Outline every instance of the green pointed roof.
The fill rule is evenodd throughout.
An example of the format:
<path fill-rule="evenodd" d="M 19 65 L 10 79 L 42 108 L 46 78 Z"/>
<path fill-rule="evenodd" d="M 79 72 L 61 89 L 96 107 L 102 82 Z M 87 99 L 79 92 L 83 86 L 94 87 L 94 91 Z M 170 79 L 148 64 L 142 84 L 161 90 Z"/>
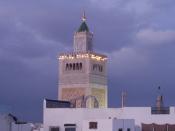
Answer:
<path fill-rule="evenodd" d="M 89 32 L 89 29 L 85 21 L 83 21 L 80 26 L 77 32 Z"/>

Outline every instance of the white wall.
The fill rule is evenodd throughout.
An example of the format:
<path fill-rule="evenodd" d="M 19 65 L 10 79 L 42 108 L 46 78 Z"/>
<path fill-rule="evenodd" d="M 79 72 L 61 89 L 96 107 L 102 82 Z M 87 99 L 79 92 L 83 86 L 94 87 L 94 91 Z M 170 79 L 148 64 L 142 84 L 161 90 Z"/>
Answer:
<path fill-rule="evenodd" d="M 10 131 L 11 129 L 11 121 L 12 123 L 10 116 L 9 118 L 8 114 L 0 113 L 0 131 Z"/>
<path fill-rule="evenodd" d="M 44 129 L 42 128 L 38 128 L 40 129 L 34 129 L 31 131 L 44 131 Z"/>
<path fill-rule="evenodd" d="M 121 128 L 124 130 L 122 131 L 127 131 L 128 127 L 130 130 L 131 131 L 135 131 L 135 123 L 134 119 L 114 119 L 113 124 L 113 131 L 117 131 Z"/>
<path fill-rule="evenodd" d="M 113 121 L 112 119 L 93 119 L 91 120 L 84 120 L 83 123 L 82 127 L 82 131 L 112 131 L 113 125 L 112 127 Z M 89 122 L 97 122 L 98 124 L 97 125 L 97 129 L 89 129 Z"/>
<path fill-rule="evenodd" d="M 18 124 L 12 123 L 12 130 L 10 131 L 32 131 L 33 124 L 29 123 L 23 124 Z"/>
<path fill-rule="evenodd" d="M 11 131 L 43 131 L 44 130 L 42 126 L 44 125 L 41 124 L 37 124 L 39 123 L 35 124 L 31 123 L 21 124 L 17 124 L 13 122 L 12 125 Z"/>
<path fill-rule="evenodd" d="M 175 124 L 175 108 L 173 107 L 170 108 L 170 114 L 166 114 L 152 115 L 151 112 L 151 107 L 134 107 L 114 108 L 96 108 L 91 109 L 87 108 L 45 108 L 45 103 L 44 105 L 44 121 L 43 119 L 44 125 L 44 131 L 49 131 L 49 126 L 60 126 L 60 131 L 64 131 L 64 124 L 76 124 L 77 126 L 77 131 L 82 131 L 82 127 L 83 123 L 84 120 L 101 119 L 108 119 L 110 116 L 113 120 L 113 118 L 122 119 L 134 119 L 135 121 L 135 129 L 138 131 L 140 131 L 141 123 L 145 123 L 148 124 L 152 123 L 163 124 L 167 123 L 171 124 Z"/>
<path fill-rule="evenodd" d="M 126 119 L 135 119 L 135 121 L 136 125 L 141 126 L 141 123 L 151 124 L 152 123 L 163 124 L 167 123 L 171 124 L 175 124 L 175 109 L 174 107 L 170 107 L 170 114 L 151 114 L 151 108 L 149 107 L 124 107 L 123 109 L 119 109 L 119 108 L 116 110 L 121 110 L 120 116 L 119 114 L 118 116 L 119 118 Z"/>
<path fill-rule="evenodd" d="M 128 127 L 129 128 L 132 130 L 130 131 L 134 131 L 135 123 L 134 125 L 134 120 L 130 119 L 131 120 L 127 119 L 118 119 L 115 118 L 111 119 L 100 119 L 84 120 L 83 122 L 82 131 L 117 131 L 121 128 L 124 130 L 122 131 L 127 131 Z M 97 125 L 97 129 L 89 129 L 89 122 L 95 122 L 99 123 Z"/>

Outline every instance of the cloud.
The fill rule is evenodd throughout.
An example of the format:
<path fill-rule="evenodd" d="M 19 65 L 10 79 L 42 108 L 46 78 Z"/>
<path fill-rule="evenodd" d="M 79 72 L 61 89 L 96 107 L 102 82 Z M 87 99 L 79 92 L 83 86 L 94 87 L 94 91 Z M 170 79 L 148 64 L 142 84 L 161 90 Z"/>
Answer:
<path fill-rule="evenodd" d="M 135 13 L 140 15 L 143 14 L 151 12 L 152 8 L 152 4 L 154 4 L 149 0 L 141 0 L 143 1 L 137 0 L 89 0 L 92 5 L 92 6 L 96 6 L 100 8 L 100 9 L 107 10 L 120 10 L 128 12 L 135 12 Z"/>
<path fill-rule="evenodd" d="M 119 102 L 120 92 L 124 89 L 128 91 L 128 98 L 130 101 L 130 105 L 151 105 L 155 94 L 157 85 L 161 85 L 167 90 L 166 94 L 169 104 L 173 103 L 174 96 L 173 92 L 175 83 L 174 84 L 175 65 L 174 58 L 175 54 L 174 35 L 175 24 L 174 11 L 174 0 L 159 1 L 161 0 L 96 0 L 82 1 L 83 0 L 71 1 L 40 1 L 29 0 L 31 1 L 15 0 L 13 2 L 9 0 L 0 0 L 0 73 L 0 97 L 1 103 L 12 105 L 15 109 L 15 114 L 27 120 L 41 121 L 42 117 L 42 101 L 44 97 L 48 98 L 57 99 L 58 68 L 57 55 L 61 52 L 72 52 L 73 33 L 77 30 L 81 22 L 80 18 L 83 9 L 86 9 L 87 18 L 87 22 L 91 31 L 94 32 L 94 49 L 102 53 L 106 52 L 109 57 L 108 62 L 109 98 L 110 106 L 118 106 Z M 150 96 L 148 99 L 144 96 Z"/>
<path fill-rule="evenodd" d="M 115 100 L 115 103 L 119 103 L 116 105 L 119 105 L 120 101 L 121 92 L 126 90 L 127 94 L 127 106 L 153 106 L 155 101 L 156 95 L 156 90 L 158 86 L 162 87 L 166 101 L 166 105 L 173 105 L 173 96 L 170 92 L 173 88 L 175 83 L 173 79 L 175 72 L 174 68 L 175 66 L 175 54 L 174 52 L 175 48 L 175 44 L 163 44 L 164 46 L 146 46 L 138 42 L 138 43 L 128 47 L 124 47 L 119 50 L 114 51 L 108 54 L 109 59 L 108 60 L 109 87 L 108 88 L 110 93 L 109 98 L 111 100 Z M 112 106 L 115 104 L 109 100 L 110 106 Z M 149 96 L 149 98 L 145 99 L 145 96 Z"/>
<path fill-rule="evenodd" d="M 110 69 L 114 69 L 115 68 L 118 75 L 130 75 L 134 72 L 136 72 L 140 69 L 144 69 L 145 65 L 146 67 L 149 61 L 148 58 L 149 57 L 141 53 L 141 51 L 135 48 L 131 47 L 125 47 L 119 50 L 120 51 L 115 51 L 111 53 L 107 56 L 109 56 L 110 64 L 109 62 L 110 66 Z M 111 71 L 110 73 L 112 73 Z M 115 76 L 115 73 L 114 74 Z"/>
<path fill-rule="evenodd" d="M 175 31 L 173 30 L 164 30 L 166 31 L 161 30 L 147 29 L 142 29 L 144 30 L 140 30 L 136 35 L 136 37 L 140 44 L 154 45 L 159 44 L 173 44 L 175 41 Z"/>
<path fill-rule="evenodd" d="M 21 18 L 20 14 L 13 14 L 14 12 L 11 14 L 9 13 L 7 17 L 6 13 L 0 16 L 1 19 L 0 24 L 0 73 L 1 71 L 0 78 L 1 78 L 0 83 L 0 99 L 1 97 L 0 103 L 3 103 L 12 106 L 14 115 L 17 115 L 20 119 L 32 121 L 41 121 L 42 115 L 42 101 L 44 97 L 53 98 L 53 99 L 57 97 L 57 62 L 58 64 L 57 56 L 59 52 L 68 50 L 69 46 L 63 42 L 61 42 L 57 39 L 52 39 L 44 33 L 39 30 L 38 28 L 34 28 L 33 23 L 26 23 L 24 19 L 25 18 Z M 52 90 L 49 90 L 51 86 Z M 31 115 L 25 115 L 29 113 Z M 28 110 L 28 112 L 25 111 Z"/>
<path fill-rule="evenodd" d="M 89 0 L 90 2 L 93 6 L 97 6 L 98 7 L 107 10 L 105 9 L 109 10 L 107 9 L 112 9 L 118 7 L 120 2 L 122 1 L 120 0 Z"/>
<path fill-rule="evenodd" d="M 141 0 L 143 1 L 137 0 L 135 0 L 131 1 L 133 0 L 128 0 L 128 2 L 125 2 L 125 4 L 123 8 L 125 11 L 132 12 L 132 11 L 136 13 L 138 15 L 142 15 L 148 13 L 150 13 L 152 10 L 152 2 L 151 4 L 150 0 Z"/>

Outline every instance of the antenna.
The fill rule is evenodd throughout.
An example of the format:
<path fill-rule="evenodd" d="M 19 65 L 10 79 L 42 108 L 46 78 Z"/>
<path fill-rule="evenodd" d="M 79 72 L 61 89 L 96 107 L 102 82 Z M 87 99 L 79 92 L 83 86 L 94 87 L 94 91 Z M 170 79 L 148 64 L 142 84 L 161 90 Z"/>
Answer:
<path fill-rule="evenodd" d="M 121 94 L 122 98 L 121 104 L 122 108 L 124 108 L 126 103 L 125 104 L 126 100 L 126 92 L 123 92 L 122 90 L 122 96 Z"/>

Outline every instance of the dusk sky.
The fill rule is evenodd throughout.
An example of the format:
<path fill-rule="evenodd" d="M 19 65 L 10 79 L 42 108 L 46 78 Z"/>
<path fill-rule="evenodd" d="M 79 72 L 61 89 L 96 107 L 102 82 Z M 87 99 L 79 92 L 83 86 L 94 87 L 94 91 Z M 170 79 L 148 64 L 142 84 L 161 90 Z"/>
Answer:
<path fill-rule="evenodd" d="M 43 102 L 44 98 L 57 99 L 58 89 L 58 61 L 57 57 L 59 53 L 72 51 L 73 43 L 73 33 L 77 30 L 81 23 L 81 16 L 84 9 L 86 11 L 87 23 L 89 27 L 90 31 L 94 33 L 94 51 L 108 55 L 108 85 L 109 107 L 121 107 L 121 91 L 127 91 L 127 106 L 154 106 L 157 93 L 158 86 L 160 86 L 164 97 L 164 104 L 167 106 L 175 106 L 175 0 L 0 0 L 0 105 L 5 105 L 10 106 L 13 112 L 19 119 L 27 121 L 42 121 L 42 116 Z"/>

